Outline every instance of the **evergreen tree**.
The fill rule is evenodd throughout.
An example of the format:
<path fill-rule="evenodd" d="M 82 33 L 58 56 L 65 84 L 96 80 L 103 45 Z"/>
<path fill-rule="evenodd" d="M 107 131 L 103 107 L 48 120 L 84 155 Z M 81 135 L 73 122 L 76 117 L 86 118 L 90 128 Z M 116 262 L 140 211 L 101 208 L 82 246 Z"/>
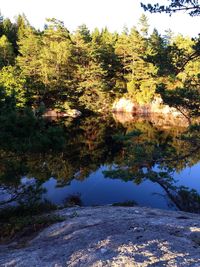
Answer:
<path fill-rule="evenodd" d="M 139 31 L 140 31 L 142 36 L 145 37 L 149 36 L 148 35 L 148 32 L 149 28 L 148 19 L 145 14 L 142 14 L 142 15 L 139 20 L 138 27 L 139 25 Z"/>
<path fill-rule="evenodd" d="M 18 31 L 16 23 L 12 23 L 9 18 L 3 20 L 3 32 L 5 36 L 6 34 L 6 36 L 11 44 L 12 44 L 13 49 L 16 55 L 18 53 L 17 38 L 18 38 L 17 35 L 17 31 Z"/>
<path fill-rule="evenodd" d="M 168 45 L 166 45 L 166 40 L 163 38 L 161 36 L 156 29 L 154 29 L 148 40 L 147 59 L 147 60 L 155 65 L 158 69 L 158 75 L 162 75 L 161 76 L 165 75 L 169 75 L 173 70 L 173 68 L 170 56 L 169 57 L 169 52 Z"/>
<path fill-rule="evenodd" d="M 105 29 L 103 29 L 101 33 L 100 42 L 96 43 L 97 42 L 93 42 L 93 47 L 95 50 L 95 56 L 97 61 L 98 61 L 105 73 L 105 77 L 104 77 L 106 82 L 107 90 L 112 90 L 115 86 L 117 81 L 120 77 L 120 73 L 122 65 L 120 64 L 120 60 L 118 56 L 116 55 L 115 51 L 115 47 L 116 41 L 118 37 L 116 33 L 110 33 L 106 27 Z"/>
<path fill-rule="evenodd" d="M 17 34 L 18 40 L 21 40 L 24 36 L 25 34 L 26 36 L 26 31 L 28 28 L 32 28 L 29 22 L 24 14 L 20 15 L 18 15 L 16 19 Z"/>
<path fill-rule="evenodd" d="M 5 66 L 7 67 L 3 67 L 0 72 L 0 85 L 2 89 L 3 87 L 3 93 L 5 97 L 13 97 L 14 95 L 16 102 L 16 106 L 19 107 L 24 107 L 26 103 L 26 99 L 25 80 L 22 76 L 20 71 L 14 66 Z"/>
<path fill-rule="evenodd" d="M 14 63 L 14 54 L 12 45 L 8 40 L 8 39 L 4 34 L 1 38 L 0 36 L 0 68 L 2 68 L 4 66 L 10 65 Z"/>
<path fill-rule="evenodd" d="M 150 102 L 153 98 L 155 93 L 156 87 L 156 83 L 155 78 L 157 74 L 157 68 L 153 64 L 148 62 L 146 58 L 147 56 L 147 40 L 142 37 L 136 28 L 132 28 L 130 35 L 130 45 L 131 43 L 130 49 L 131 61 L 129 64 L 129 68 L 131 71 L 127 76 L 128 82 L 127 87 L 130 95 L 136 102 L 141 103 L 146 103 Z"/>
<path fill-rule="evenodd" d="M 109 45 L 104 43 L 102 39 L 102 34 L 96 29 L 91 35 L 92 41 L 88 43 L 88 31 L 83 31 L 79 28 L 75 33 L 73 37 L 74 47 L 74 55 L 76 62 L 76 75 L 75 73 L 77 87 L 77 91 L 79 95 L 79 103 L 85 108 L 97 112 L 106 106 L 106 108 L 110 100 L 109 87 L 110 89 L 113 82 L 111 75 L 113 75 L 109 73 L 109 67 L 111 70 L 111 67 L 107 61 L 111 60 L 110 54 L 107 53 L 114 53 L 114 49 L 112 49 Z M 106 36 L 108 33 L 106 31 Z"/>
<path fill-rule="evenodd" d="M 129 66 L 131 61 L 130 46 L 130 41 L 129 36 L 127 32 L 128 31 L 123 31 L 122 34 L 119 35 L 115 45 L 115 52 L 116 54 L 120 59 L 122 66 L 123 66 L 122 69 L 123 76 L 125 76 L 130 70 Z"/>
<path fill-rule="evenodd" d="M 22 76 L 26 78 L 27 91 L 26 94 L 32 104 L 34 102 L 39 98 L 42 88 L 43 90 L 43 86 L 40 80 L 41 70 L 40 56 L 41 48 L 41 37 L 34 29 L 30 27 L 25 27 L 27 28 L 23 28 L 23 34 L 19 33 L 19 39 L 18 43 L 19 47 L 19 55 L 17 58 L 17 64 L 21 70 Z M 21 28 L 20 33 L 22 30 Z"/>
<path fill-rule="evenodd" d="M 68 31 L 64 26 L 63 22 L 53 19 L 49 19 L 48 22 L 49 23 L 44 32 L 42 36 L 42 43 L 40 53 L 39 62 L 40 66 L 39 81 L 43 84 L 44 88 L 44 92 L 42 97 L 47 106 L 56 105 L 62 102 L 71 97 L 71 95 L 75 93 L 73 85 L 73 78 L 74 66 L 72 53 L 73 49 L 73 45 Z"/>
<path fill-rule="evenodd" d="M 92 38 L 89 30 L 85 24 L 83 24 L 79 26 L 76 32 L 80 34 L 83 39 L 85 43 L 87 43 L 91 42 Z"/>

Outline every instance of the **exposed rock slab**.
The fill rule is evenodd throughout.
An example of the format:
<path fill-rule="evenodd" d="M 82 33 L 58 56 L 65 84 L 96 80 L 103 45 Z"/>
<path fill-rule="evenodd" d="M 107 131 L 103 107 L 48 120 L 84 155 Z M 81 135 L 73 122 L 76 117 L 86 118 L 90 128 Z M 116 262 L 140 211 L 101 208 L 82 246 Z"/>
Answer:
<path fill-rule="evenodd" d="M 57 223 L 45 229 L 35 238 L 27 243 L 24 247 L 18 248 L 14 244 L 0 247 L 0 266 L 20 266 L 24 267 L 31 266 L 54 267 L 66 266 L 70 267 L 78 266 L 152 266 L 200 266 L 200 216 L 193 214 L 181 212 L 175 212 L 138 207 L 107 207 L 72 208 L 59 211 L 59 214 L 64 216 L 65 220 L 61 223 Z"/>

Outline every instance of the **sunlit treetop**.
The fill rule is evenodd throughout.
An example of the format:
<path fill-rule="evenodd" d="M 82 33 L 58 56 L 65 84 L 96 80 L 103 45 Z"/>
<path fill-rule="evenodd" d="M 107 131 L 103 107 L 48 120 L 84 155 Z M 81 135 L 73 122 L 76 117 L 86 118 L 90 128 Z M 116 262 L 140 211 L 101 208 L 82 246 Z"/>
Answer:
<path fill-rule="evenodd" d="M 165 0 L 169 2 L 171 2 L 167 5 L 161 5 L 158 3 L 152 5 L 150 3 L 146 5 L 142 3 L 141 2 L 141 7 L 146 11 L 148 11 L 152 13 L 160 13 L 164 12 L 170 14 L 170 15 L 178 11 L 183 11 L 187 12 L 190 16 L 196 16 L 200 15 L 200 4 L 199 0 Z"/>

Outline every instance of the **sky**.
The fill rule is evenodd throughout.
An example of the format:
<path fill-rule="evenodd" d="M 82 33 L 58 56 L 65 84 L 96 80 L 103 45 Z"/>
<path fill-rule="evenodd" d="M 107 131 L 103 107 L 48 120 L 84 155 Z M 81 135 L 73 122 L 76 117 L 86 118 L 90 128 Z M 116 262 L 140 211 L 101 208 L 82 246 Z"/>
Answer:
<path fill-rule="evenodd" d="M 147 3 L 164 2 L 165 4 L 168 0 L 156 0 L 112 0 L 38 0 L 0 0 L 0 9 L 1 13 L 4 17 L 8 17 L 13 21 L 16 15 L 24 13 L 31 24 L 38 29 L 42 29 L 45 23 L 45 19 L 53 17 L 62 21 L 64 21 L 66 27 L 72 32 L 81 24 L 86 24 L 90 30 L 94 29 L 95 27 L 102 28 L 107 26 L 110 31 L 116 31 L 120 32 L 126 25 L 129 29 L 133 26 L 136 26 L 140 17 L 144 11 L 140 6 L 140 2 Z M 176 34 L 180 33 L 186 35 L 194 37 L 198 35 L 200 23 L 200 17 L 191 17 L 184 12 L 175 14 L 170 17 L 168 14 L 152 14 L 145 12 L 149 20 L 150 27 L 150 31 L 156 27 L 161 34 L 165 34 L 165 30 L 171 29 Z"/>

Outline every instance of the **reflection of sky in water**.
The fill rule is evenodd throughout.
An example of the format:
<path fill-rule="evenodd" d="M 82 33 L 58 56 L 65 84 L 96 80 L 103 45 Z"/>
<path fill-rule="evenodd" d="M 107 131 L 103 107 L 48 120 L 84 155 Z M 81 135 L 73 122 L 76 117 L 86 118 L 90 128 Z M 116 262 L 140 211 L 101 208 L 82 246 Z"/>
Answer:
<path fill-rule="evenodd" d="M 192 188 L 198 191 L 199 194 L 200 192 L 200 164 L 193 165 L 195 166 L 185 168 L 182 172 L 179 173 L 174 175 L 175 180 L 177 180 L 177 185 L 183 185 L 189 187 L 191 190 Z"/>
<path fill-rule="evenodd" d="M 44 186 L 47 190 L 45 197 L 53 202 L 57 204 L 62 204 L 63 200 L 67 198 L 68 196 L 79 193 L 84 205 L 97 205 L 110 204 L 116 202 L 121 202 L 129 200 L 133 200 L 137 202 L 140 206 L 147 206 L 156 208 L 171 209 L 176 209 L 168 198 L 165 192 L 159 185 L 148 180 L 145 181 L 139 185 L 134 184 L 132 181 L 126 182 L 119 179 L 113 179 L 105 178 L 101 171 L 106 170 L 106 167 L 100 167 L 97 171 L 92 173 L 88 178 L 83 181 L 79 181 L 74 179 L 69 185 L 62 187 L 56 187 L 57 182 L 52 177 L 49 181 L 45 182 Z M 182 185 L 196 189 L 200 194 L 200 183 L 199 179 L 200 173 L 200 163 L 190 168 L 187 168 L 183 171 L 177 174 L 177 172 L 174 176 L 177 181 L 176 185 Z"/>

